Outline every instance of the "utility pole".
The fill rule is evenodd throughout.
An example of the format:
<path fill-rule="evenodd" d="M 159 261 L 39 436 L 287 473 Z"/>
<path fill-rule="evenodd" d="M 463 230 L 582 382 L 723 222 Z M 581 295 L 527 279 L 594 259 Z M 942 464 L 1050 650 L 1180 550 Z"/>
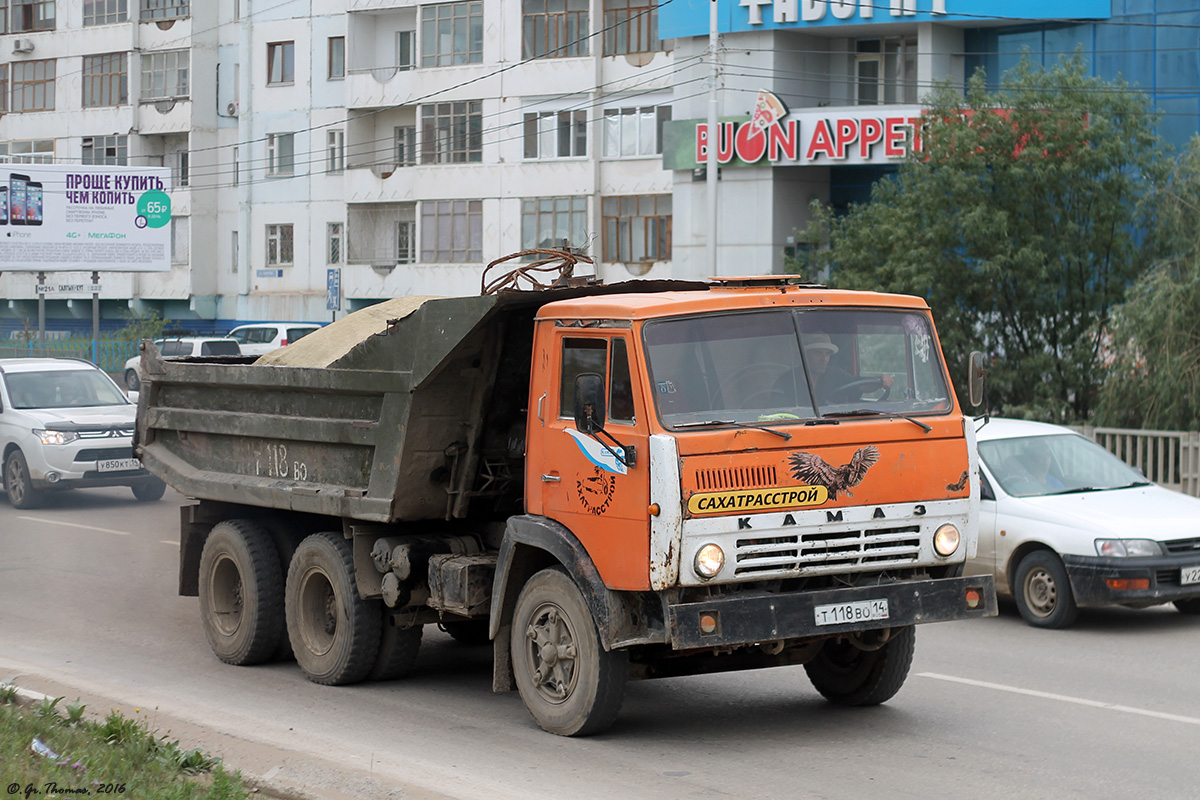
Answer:
<path fill-rule="evenodd" d="M 718 272 L 717 263 L 717 237 L 718 221 L 717 217 L 718 155 L 720 134 L 718 128 L 718 86 L 720 75 L 720 67 L 718 61 L 718 0 L 710 0 L 709 35 L 710 78 L 707 126 L 706 181 L 707 225 L 706 274 L 698 277 L 716 276 Z"/>

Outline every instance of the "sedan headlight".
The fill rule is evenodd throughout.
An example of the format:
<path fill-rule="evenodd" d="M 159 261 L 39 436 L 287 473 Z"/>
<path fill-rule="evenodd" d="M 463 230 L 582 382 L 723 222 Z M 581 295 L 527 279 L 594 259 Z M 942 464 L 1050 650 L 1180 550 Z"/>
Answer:
<path fill-rule="evenodd" d="M 78 433 L 71 431 L 37 430 L 32 431 L 40 440 L 43 445 L 63 445 L 72 442 L 79 438 Z"/>
<path fill-rule="evenodd" d="M 1097 539 L 1094 544 L 1098 555 L 1104 557 L 1125 557 L 1158 556 L 1162 555 L 1162 550 L 1158 543 L 1152 540 L 1144 539 Z"/>

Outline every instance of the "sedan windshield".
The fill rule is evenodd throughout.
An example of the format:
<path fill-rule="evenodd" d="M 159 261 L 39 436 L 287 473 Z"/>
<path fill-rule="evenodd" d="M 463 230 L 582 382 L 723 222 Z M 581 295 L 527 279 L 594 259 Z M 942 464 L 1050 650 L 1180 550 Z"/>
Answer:
<path fill-rule="evenodd" d="M 715 314 L 650 322 L 644 328 L 655 400 L 663 423 L 674 426 L 750 423 L 762 424 L 828 417 L 945 413 L 954 406 L 928 317 L 920 313 L 874 309 L 791 310 Z"/>
<path fill-rule="evenodd" d="M 19 372 L 9 373 L 4 376 L 13 407 L 20 409 L 48 409 L 127 405 L 129 401 L 116 385 L 97 369 L 57 370 L 41 372 Z"/>
<path fill-rule="evenodd" d="M 1146 478 L 1125 464 L 1099 445 L 1075 433 L 981 441 L 978 446 L 979 454 L 988 470 L 1008 495 L 1026 497 L 1085 492 L 1148 484 Z"/>

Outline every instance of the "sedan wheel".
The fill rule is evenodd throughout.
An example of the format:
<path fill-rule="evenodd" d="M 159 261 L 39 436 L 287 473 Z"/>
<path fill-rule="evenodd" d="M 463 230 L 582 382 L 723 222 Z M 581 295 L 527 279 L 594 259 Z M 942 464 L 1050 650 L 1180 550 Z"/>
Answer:
<path fill-rule="evenodd" d="M 7 492 L 10 503 L 14 508 L 23 509 L 33 508 L 38 504 L 39 494 L 33 487 L 26 459 L 19 450 L 13 450 L 4 463 L 4 487 Z"/>
<path fill-rule="evenodd" d="M 1069 627 L 1076 619 L 1078 611 L 1065 568 L 1056 554 L 1046 550 L 1038 550 L 1024 557 L 1016 568 L 1016 602 L 1021 615 L 1031 626 L 1056 629 Z"/>

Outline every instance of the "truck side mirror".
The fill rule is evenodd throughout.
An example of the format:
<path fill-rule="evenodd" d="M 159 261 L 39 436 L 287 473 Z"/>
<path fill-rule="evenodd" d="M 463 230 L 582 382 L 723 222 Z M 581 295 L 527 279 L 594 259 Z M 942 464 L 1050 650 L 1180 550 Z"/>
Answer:
<path fill-rule="evenodd" d="M 972 407 L 977 408 L 983 404 L 986 379 L 986 372 L 983 354 L 979 351 L 972 351 L 969 360 L 968 388 L 969 402 Z"/>
<path fill-rule="evenodd" d="M 588 434 L 603 431 L 606 419 L 604 378 L 598 373 L 580 373 L 575 377 L 574 394 L 574 416 L 577 429 Z"/>

